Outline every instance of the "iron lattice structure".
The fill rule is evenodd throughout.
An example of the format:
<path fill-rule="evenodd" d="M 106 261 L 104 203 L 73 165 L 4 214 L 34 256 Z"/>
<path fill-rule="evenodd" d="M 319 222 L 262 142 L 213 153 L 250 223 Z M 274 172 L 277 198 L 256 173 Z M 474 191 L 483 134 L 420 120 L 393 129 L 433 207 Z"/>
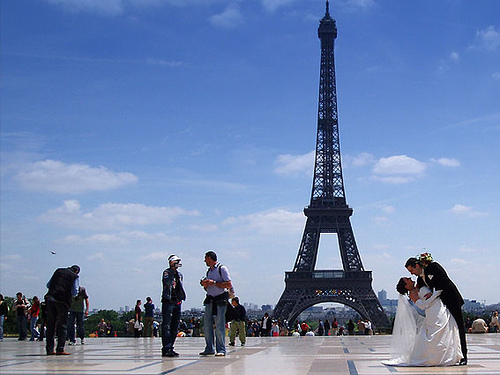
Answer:
<path fill-rule="evenodd" d="M 389 321 L 372 287 L 372 278 L 371 271 L 365 271 L 359 254 L 350 220 L 353 210 L 347 205 L 343 180 L 339 136 L 334 54 L 334 43 L 337 36 L 336 21 L 329 15 L 329 4 L 327 0 L 325 16 L 321 19 L 318 31 L 318 36 L 321 42 L 321 53 L 316 152 L 313 182 L 310 205 L 303 210 L 307 218 L 303 235 L 293 270 L 285 273 L 285 289 L 273 313 L 273 317 L 287 320 L 290 324 L 295 321 L 303 310 L 315 304 L 326 302 L 334 302 L 346 305 L 354 309 L 365 319 L 370 319 L 375 327 L 389 327 Z M 343 270 L 315 270 L 321 233 L 337 233 Z"/>

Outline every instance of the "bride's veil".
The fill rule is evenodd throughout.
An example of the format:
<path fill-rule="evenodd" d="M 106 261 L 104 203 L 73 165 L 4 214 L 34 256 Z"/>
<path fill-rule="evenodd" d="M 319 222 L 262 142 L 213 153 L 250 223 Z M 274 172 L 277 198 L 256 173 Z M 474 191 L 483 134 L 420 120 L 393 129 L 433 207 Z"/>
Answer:
<path fill-rule="evenodd" d="M 413 348 L 416 338 L 421 319 L 416 310 L 410 303 L 410 302 L 406 295 L 401 295 L 400 293 L 398 302 L 397 311 L 394 324 L 391 341 L 391 358 L 398 358 L 403 361 L 406 362 Z"/>

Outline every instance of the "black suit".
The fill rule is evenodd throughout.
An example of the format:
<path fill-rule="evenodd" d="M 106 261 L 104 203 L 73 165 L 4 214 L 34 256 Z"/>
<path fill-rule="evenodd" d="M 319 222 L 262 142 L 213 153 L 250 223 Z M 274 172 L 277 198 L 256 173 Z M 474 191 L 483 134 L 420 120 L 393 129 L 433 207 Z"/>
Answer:
<path fill-rule="evenodd" d="M 467 358 L 467 350 L 464 324 L 461 307 L 464 303 L 463 299 L 457 287 L 451 280 L 442 266 L 436 262 L 432 262 L 424 268 L 425 281 L 419 276 L 417 280 L 417 287 L 421 287 L 427 285 L 429 288 L 442 291 L 440 297 L 443 303 L 448 309 L 455 320 L 458 326 L 460 337 L 462 352 L 465 358 Z"/>

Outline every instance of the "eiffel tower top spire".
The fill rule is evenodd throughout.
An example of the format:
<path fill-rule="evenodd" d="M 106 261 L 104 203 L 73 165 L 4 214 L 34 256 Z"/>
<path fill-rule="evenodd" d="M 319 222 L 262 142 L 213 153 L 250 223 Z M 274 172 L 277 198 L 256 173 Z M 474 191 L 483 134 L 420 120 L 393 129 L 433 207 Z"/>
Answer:
<path fill-rule="evenodd" d="M 330 16 L 329 9 L 329 1 L 327 0 L 326 3 L 326 8 L 325 15 L 320 21 L 320 27 L 318 30 L 319 37 L 321 38 L 323 36 L 320 34 L 326 34 L 328 33 L 333 34 L 333 37 L 336 38 L 337 34 L 336 24 L 334 19 Z"/>
<path fill-rule="evenodd" d="M 321 54 L 318 112 L 318 127 L 316 147 L 316 156 L 310 208 L 318 207 L 339 208 L 347 208 L 342 174 L 338 122 L 336 85 L 334 55 L 334 42 L 337 35 L 336 21 L 329 14 L 329 3 L 327 0 L 325 16 L 320 21 L 318 36 L 321 41 Z"/>

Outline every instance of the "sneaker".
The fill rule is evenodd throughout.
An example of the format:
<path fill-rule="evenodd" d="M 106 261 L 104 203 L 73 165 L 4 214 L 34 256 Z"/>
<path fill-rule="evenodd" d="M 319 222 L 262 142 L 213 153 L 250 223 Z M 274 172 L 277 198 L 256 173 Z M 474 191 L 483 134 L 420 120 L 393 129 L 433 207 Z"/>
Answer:
<path fill-rule="evenodd" d="M 231 342 L 227 345 L 231 346 L 235 346 L 235 343 L 233 342 Z"/>
<path fill-rule="evenodd" d="M 163 357 L 173 357 L 175 356 L 173 352 L 165 352 L 167 353 L 163 353 L 162 356 Z"/>
<path fill-rule="evenodd" d="M 85 340 L 83 337 L 81 340 L 81 345 L 84 345 L 85 344 Z"/>
<path fill-rule="evenodd" d="M 68 344 L 70 346 L 72 346 L 76 345 L 76 341 L 69 341 Z"/>
<path fill-rule="evenodd" d="M 210 352 L 206 352 L 204 351 L 198 354 L 201 356 L 204 356 L 213 355 L 216 353 Z"/>
<path fill-rule="evenodd" d="M 227 354 L 223 352 L 219 352 L 214 355 L 217 357 L 222 357 L 226 355 Z"/>
<path fill-rule="evenodd" d="M 245 346 L 245 343 L 241 343 L 241 346 Z"/>
<path fill-rule="evenodd" d="M 64 351 L 60 351 L 62 352 L 57 352 L 54 354 L 59 355 L 70 355 L 72 354 Z"/>

